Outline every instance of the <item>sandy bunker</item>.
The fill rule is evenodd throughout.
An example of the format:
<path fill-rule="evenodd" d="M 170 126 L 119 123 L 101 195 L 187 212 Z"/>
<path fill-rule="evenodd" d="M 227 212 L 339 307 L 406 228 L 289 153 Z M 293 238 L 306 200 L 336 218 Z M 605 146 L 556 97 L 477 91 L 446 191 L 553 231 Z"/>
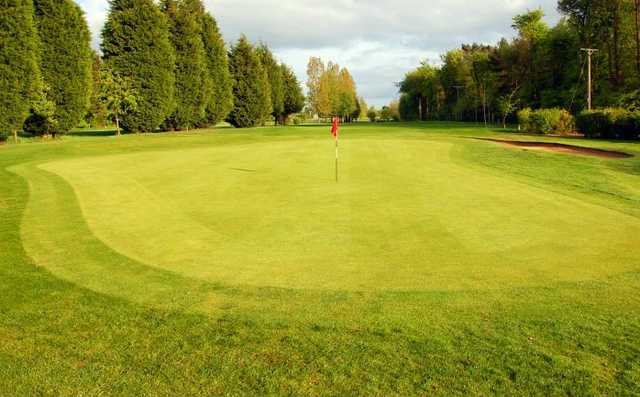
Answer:
<path fill-rule="evenodd" d="M 620 159 L 634 157 L 630 154 L 617 151 L 612 151 L 600 149 L 556 143 L 527 141 L 519 141 L 496 139 L 479 138 L 477 139 L 493 142 L 507 146 L 532 150 L 538 150 L 551 152 L 571 154 L 613 159 Z"/>

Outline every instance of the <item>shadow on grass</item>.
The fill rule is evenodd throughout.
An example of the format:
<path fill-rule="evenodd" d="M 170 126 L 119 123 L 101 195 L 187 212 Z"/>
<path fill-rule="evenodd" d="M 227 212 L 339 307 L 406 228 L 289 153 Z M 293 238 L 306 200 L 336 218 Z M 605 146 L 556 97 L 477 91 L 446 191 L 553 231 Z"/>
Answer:
<path fill-rule="evenodd" d="M 79 129 L 73 130 L 68 134 L 72 136 L 87 137 L 97 137 L 116 136 L 116 129 L 92 129 L 88 128 L 86 129 Z"/>

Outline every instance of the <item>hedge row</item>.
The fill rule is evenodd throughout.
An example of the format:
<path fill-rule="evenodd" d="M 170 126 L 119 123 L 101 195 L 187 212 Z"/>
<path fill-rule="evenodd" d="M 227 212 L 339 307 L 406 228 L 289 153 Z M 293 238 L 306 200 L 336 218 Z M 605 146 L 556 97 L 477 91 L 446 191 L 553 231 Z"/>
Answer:
<path fill-rule="evenodd" d="M 577 118 L 576 123 L 579 131 L 589 137 L 594 138 L 617 139 L 625 139 L 629 140 L 636 139 L 640 139 L 640 112 L 634 112 L 619 108 L 607 108 L 603 109 L 582 112 Z"/>
<path fill-rule="evenodd" d="M 572 133 L 575 129 L 575 121 L 573 116 L 565 110 L 559 108 L 534 110 L 527 108 L 518 112 L 517 116 L 520 127 L 527 132 L 541 134 L 567 134 Z"/>

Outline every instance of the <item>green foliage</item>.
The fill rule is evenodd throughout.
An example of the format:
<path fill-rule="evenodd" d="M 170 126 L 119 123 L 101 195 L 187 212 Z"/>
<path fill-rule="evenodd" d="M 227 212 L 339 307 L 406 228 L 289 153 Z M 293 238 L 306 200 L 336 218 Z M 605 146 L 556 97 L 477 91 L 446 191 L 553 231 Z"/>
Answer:
<path fill-rule="evenodd" d="M 418 119 L 418 107 L 417 103 L 420 99 L 415 96 L 408 94 L 401 94 L 400 98 L 399 109 L 401 119 L 405 121 L 413 121 Z"/>
<path fill-rule="evenodd" d="M 378 117 L 378 111 L 373 107 L 374 106 L 370 107 L 367 113 L 367 115 L 368 119 L 372 122 L 376 122 L 376 121 Z"/>
<path fill-rule="evenodd" d="M 28 115 L 30 100 L 37 88 L 39 75 L 37 60 L 37 44 L 38 40 L 33 19 L 33 9 L 31 0 L 4 0 L 0 6 L 0 134 L 6 135 L 16 133 L 22 126 Z"/>
<path fill-rule="evenodd" d="M 102 78 L 100 97 L 101 104 L 107 110 L 107 116 L 116 123 L 117 135 L 120 135 L 120 119 L 136 111 L 140 100 L 130 77 L 122 77 L 115 74 L 108 68 L 104 68 L 101 72 Z"/>
<path fill-rule="evenodd" d="M 460 49 L 449 51 L 441 57 L 441 67 L 424 63 L 405 75 L 404 80 L 399 83 L 400 92 L 406 97 L 401 98 L 401 112 L 403 119 L 474 121 L 499 122 L 506 123 L 516 106 L 537 109 L 561 108 L 575 114 L 586 107 L 586 57 L 579 49 L 589 47 L 601 49 L 594 55 L 592 79 L 595 105 L 603 107 L 616 105 L 637 110 L 639 101 L 637 91 L 640 84 L 640 29 L 635 17 L 640 15 L 640 2 L 628 0 L 595 1 L 579 0 L 560 0 L 559 9 L 565 17 L 551 28 L 545 22 L 541 8 L 513 17 L 513 27 L 517 34 L 513 39 L 502 38 L 496 45 L 463 44 Z"/>
<path fill-rule="evenodd" d="M 537 9 L 526 13 L 518 15 L 513 18 L 513 23 L 512 27 L 517 30 L 520 37 L 527 40 L 538 40 L 545 36 L 548 32 L 549 28 L 543 20 L 545 14 L 542 9 Z"/>
<path fill-rule="evenodd" d="M 102 33 L 102 47 L 103 59 L 110 69 L 120 76 L 131 79 L 134 88 L 139 95 L 137 110 L 123 118 L 122 123 L 125 130 L 150 132 L 155 131 L 158 127 L 172 112 L 175 106 L 174 98 L 175 84 L 175 54 L 171 43 L 167 19 L 152 0 L 112 0 L 109 15 Z"/>
<path fill-rule="evenodd" d="M 103 63 L 101 57 L 96 53 L 93 54 L 92 71 L 92 93 L 90 101 L 90 106 L 85 118 L 86 121 L 89 126 L 98 127 L 105 127 L 107 116 L 107 112 L 101 99 L 102 87 L 102 73 Z"/>
<path fill-rule="evenodd" d="M 280 66 L 274 57 L 271 51 L 265 43 L 261 43 L 256 49 L 258 55 L 267 75 L 267 79 L 269 83 L 270 90 L 272 111 L 271 113 L 275 120 L 279 121 L 284 111 L 285 89 L 282 72 Z"/>
<path fill-rule="evenodd" d="M 93 56 L 90 45 L 90 33 L 83 13 L 80 7 L 71 0 L 34 0 L 35 18 L 40 40 L 40 66 L 44 83 L 51 88 L 46 92 L 50 100 L 54 102 L 56 123 L 51 132 L 53 135 L 64 134 L 76 127 L 84 117 L 89 107 L 92 87 L 92 66 Z"/>
<path fill-rule="evenodd" d="M 229 122 L 234 126 L 240 128 L 254 127 L 263 124 L 271 114 L 271 91 L 268 80 L 267 74 L 256 52 L 245 36 L 243 35 L 231 49 L 229 56 L 229 65 L 233 81 L 234 106 L 229 116 Z"/>
<path fill-rule="evenodd" d="M 280 68 L 282 77 L 284 92 L 283 109 L 280 115 L 280 122 L 285 125 L 290 115 L 298 113 L 303 110 L 305 99 L 302 89 L 295 74 L 291 68 L 284 64 L 280 64 Z"/>
<path fill-rule="evenodd" d="M 166 125 L 169 129 L 180 130 L 192 128 L 201 122 L 205 117 L 205 108 L 213 93 L 212 81 L 208 75 L 208 66 L 202 34 L 202 19 L 204 15 L 204 7 L 201 0 L 164 0 L 161 7 L 168 19 L 171 40 L 175 53 L 175 107 L 173 113 L 166 119 Z"/>
<path fill-rule="evenodd" d="M 4 132 L 5 131 L 0 131 L 0 143 L 5 142 L 7 141 L 8 137 L 8 133 Z"/>
<path fill-rule="evenodd" d="M 57 116 L 56 106 L 55 102 L 51 99 L 54 95 L 51 93 L 52 89 L 46 83 L 42 83 L 34 95 L 31 105 L 30 114 L 23 127 L 24 131 L 36 136 L 44 136 L 53 135 L 58 129 L 58 124 L 59 120 Z"/>
<path fill-rule="evenodd" d="M 233 106 L 233 82 L 229 70 L 227 52 L 223 38 L 219 31 L 216 20 L 207 12 L 202 18 L 202 36 L 207 64 L 208 83 L 211 87 L 211 94 L 207 99 L 203 124 L 214 126 L 226 118 Z"/>
<path fill-rule="evenodd" d="M 540 109 L 535 111 L 531 111 L 526 109 L 518 113 L 519 120 L 521 124 L 527 132 L 542 134 L 568 134 L 574 131 L 575 125 L 573 116 L 565 110 L 556 108 L 551 109 Z"/>
<path fill-rule="evenodd" d="M 640 112 L 635 112 L 620 108 L 608 108 L 596 110 L 585 111 L 578 115 L 576 123 L 578 131 L 591 138 L 622 139 L 636 139 L 640 138 Z"/>
<path fill-rule="evenodd" d="M 518 111 L 517 114 L 518 123 L 525 131 L 531 129 L 530 125 L 532 112 L 533 112 L 531 108 L 525 108 Z"/>

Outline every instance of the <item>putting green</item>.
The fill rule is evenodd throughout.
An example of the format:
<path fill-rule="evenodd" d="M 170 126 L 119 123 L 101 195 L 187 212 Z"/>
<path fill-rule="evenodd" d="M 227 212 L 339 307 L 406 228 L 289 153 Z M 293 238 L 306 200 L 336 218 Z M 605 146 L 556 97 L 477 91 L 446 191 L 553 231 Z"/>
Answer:
<path fill-rule="evenodd" d="M 39 165 L 16 167 L 16 171 L 30 180 L 32 193 L 22 226 L 23 240 L 30 256 L 61 278 L 82 284 L 81 271 L 74 265 L 64 242 L 83 237 L 64 234 L 69 213 L 52 211 L 42 200 L 56 200 L 45 182 L 57 174 L 74 189 L 90 232 L 112 250 L 139 263 L 195 279 L 226 285 L 310 289 L 379 291 L 484 289 L 601 278 L 637 268 L 640 255 L 631 236 L 640 235 L 640 225 L 634 217 L 535 187 L 451 159 L 456 140 L 366 139 L 344 141 L 340 184 L 333 180 L 331 141 L 310 139 L 204 147 L 196 149 L 146 152 L 62 160 Z M 44 224 L 33 221 L 43 216 L 52 220 Z M 81 262 L 83 253 L 71 253 Z"/>

